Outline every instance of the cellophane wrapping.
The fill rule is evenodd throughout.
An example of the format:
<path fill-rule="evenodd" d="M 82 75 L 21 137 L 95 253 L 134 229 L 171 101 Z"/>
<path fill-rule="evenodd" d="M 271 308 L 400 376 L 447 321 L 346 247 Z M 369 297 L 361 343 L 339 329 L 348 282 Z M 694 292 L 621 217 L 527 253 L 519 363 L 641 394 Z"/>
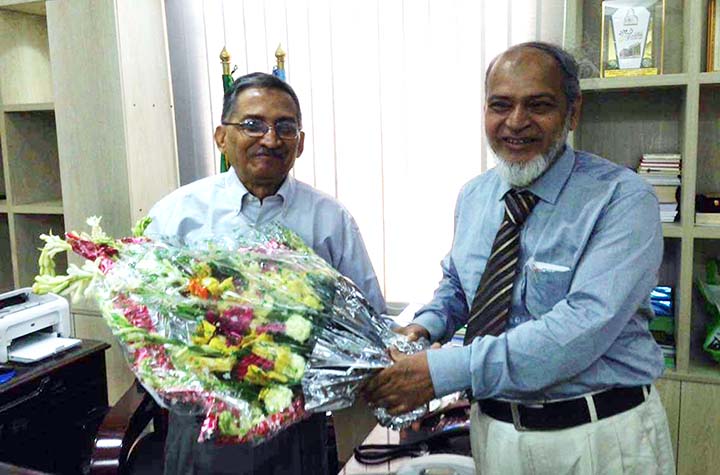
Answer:
<path fill-rule="evenodd" d="M 140 222 L 132 237 L 113 239 L 102 231 L 99 218 L 90 218 L 91 233 L 67 233 L 64 239 L 51 234 L 40 236 L 46 243 L 39 260 L 40 272 L 32 289 L 36 292 L 94 296 L 109 327 L 120 342 L 131 368 L 140 382 L 161 406 L 180 414 L 205 415 L 199 439 L 228 443 L 259 443 L 312 413 L 352 406 L 361 383 L 392 362 L 385 350 L 392 345 L 409 354 L 420 350 L 423 346 L 391 331 L 390 326 L 373 309 L 356 286 L 308 248 L 299 236 L 279 225 L 270 225 L 241 236 L 187 243 L 166 239 L 154 240 L 141 236 L 149 221 Z M 71 264 L 67 275 L 55 276 L 53 257 L 70 250 L 87 259 L 81 268 Z M 421 409 L 393 418 L 381 409 L 375 412 L 382 424 L 396 428 L 409 424 L 425 411 Z"/>

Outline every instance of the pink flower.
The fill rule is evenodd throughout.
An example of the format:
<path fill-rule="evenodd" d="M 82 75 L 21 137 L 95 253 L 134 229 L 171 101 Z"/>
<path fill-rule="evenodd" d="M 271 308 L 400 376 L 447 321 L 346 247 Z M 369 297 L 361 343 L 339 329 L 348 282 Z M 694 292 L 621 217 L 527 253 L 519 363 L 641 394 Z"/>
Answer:
<path fill-rule="evenodd" d="M 242 359 L 234 369 L 233 374 L 237 380 L 241 380 L 245 378 L 249 365 L 254 365 L 266 371 L 272 370 L 275 363 L 252 353 Z"/>
<path fill-rule="evenodd" d="M 122 310 L 125 317 L 133 326 L 151 331 L 154 331 L 154 325 L 148 310 L 146 306 L 137 303 L 124 295 L 119 295 L 115 301 L 115 307 L 120 310 Z"/>
<path fill-rule="evenodd" d="M 74 252 L 89 260 L 94 261 L 99 257 L 104 257 L 114 261 L 113 258 L 117 256 L 118 250 L 106 244 L 97 244 L 91 241 L 83 240 L 83 239 L 71 232 L 66 234 L 66 240 L 71 246 Z"/>
<path fill-rule="evenodd" d="M 103 274 L 107 274 L 107 273 L 114 265 L 115 261 L 107 257 L 102 256 L 104 257 L 101 257 L 98 266 L 100 270 Z"/>
<path fill-rule="evenodd" d="M 261 325 L 256 328 L 256 333 L 260 334 L 263 333 L 268 333 L 281 334 L 285 332 L 285 324 L 278 322 L 274 322 L 265 325 Z"/>
<path fill-rule="evenodd" d="M 217 318 L 216 322 L 209 321 L 217 325 L 221 333 L 229 335 L 238 336 L 245 334 L 253 318 L 253 308 L 241 306 L 236 306 L 226 310 L 219 316 Z"/>

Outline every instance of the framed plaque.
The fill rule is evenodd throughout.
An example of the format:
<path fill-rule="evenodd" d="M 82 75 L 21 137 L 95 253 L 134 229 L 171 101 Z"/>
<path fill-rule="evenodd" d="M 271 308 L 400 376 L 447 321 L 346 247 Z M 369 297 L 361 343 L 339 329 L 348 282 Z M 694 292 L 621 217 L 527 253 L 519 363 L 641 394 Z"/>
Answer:
<path fill-rule="evenodd" d="M 708 0 L 707 9 L 707 35 L 706 58 L 707 68 L 706 66 L 706 71 L 715 71 L 720 70 L 720 44 L 717 43 L 720 42 L 720 10 L 716 0 Z"/>
<path fill-rule="evenodd" d="M 665 0 L 602 0 L 601 48 L 601 77 L 634 76 L 662 74 L 665 13 Z"/>

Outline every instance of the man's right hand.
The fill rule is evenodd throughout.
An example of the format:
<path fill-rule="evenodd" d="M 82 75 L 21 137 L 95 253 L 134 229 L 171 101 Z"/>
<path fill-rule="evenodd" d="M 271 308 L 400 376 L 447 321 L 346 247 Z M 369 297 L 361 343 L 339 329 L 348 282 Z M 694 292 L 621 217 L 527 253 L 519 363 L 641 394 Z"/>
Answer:
<path fill-rule="evenodd" d="M 430 340 L 430 335 L 427 329 L 420 325 L 412 323 L 406 326 L 395 328 L 394 331 L 401 334 L 405 335 L 409 341 L 415 341 L 422 337 L 427 338 L 425 339 Z"/>

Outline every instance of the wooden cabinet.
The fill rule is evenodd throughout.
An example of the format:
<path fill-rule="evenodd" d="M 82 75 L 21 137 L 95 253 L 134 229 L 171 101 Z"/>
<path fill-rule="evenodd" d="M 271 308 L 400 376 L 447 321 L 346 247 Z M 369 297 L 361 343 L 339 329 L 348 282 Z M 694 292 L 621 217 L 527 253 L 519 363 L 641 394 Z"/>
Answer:
<path fill-rule="evenodd" d="M 145 215 L 156 201 L 178 187 L 178 177 L 173 98 L 171 86 L 163 0 L 91 0 L 51 1 L 0 0 L 0 157 L 0 291 L 31 285 L 37 269 L 41 233 L 87 230 L 86 219 L 91 216 L 103 216 L 103 228 L 112 236 L 128 235 L 134 222 Z M 79 301 L 72 306 L 74 329 L 83 337 L 114 342 L 92 301 Z M 114 349 L 109 364 L 111 402 L 126 390 L 132 377 L 118 350 Z M 69 262 L 60 258 L 58 272 L 63 272 Z M 81 260 L 71 257 L 69 261 L 81 265 Z"/>
<path fill-rule="evenodd" d="M 712 474 L 717 473 L 720 462 L 720 402 L 720 385 L 689 382 L 682 382 L 682 397 L 680 424 L 681 437 L 677 462 L 679 474 Z"/>
<path fill-rule="evenodd" d="M 3 53 L 0 63 L 0 146 L 2 158 L 0 166 L 0 292 L 30 285 L 37 270 L 38 247 L 42 245 L 38 235 L 52 230 L 56 234 L 64 232 L 63 206 L 49 58 L 47 31 L 44 16 L 27 12 L 42 13 L 43 2 L 28 4 L 11 4 L 0 1 L 0 49 Z M 60 267 L 67 265 L 61 258 Z"/>
<path fill-rule="evenodd" d="M 56 473 L 72 475 L 83 473 L 83 464 L 88 460 L 90 445 L 96 428 L 105 413 L 108 403 L 104 352 L 109 346 L 102 342 L 85 340 L 81 346 L 66 353 L 32 365 L 14 365 L 18 374 L 10 381 L 0 386 L 0 462 Z"/>

